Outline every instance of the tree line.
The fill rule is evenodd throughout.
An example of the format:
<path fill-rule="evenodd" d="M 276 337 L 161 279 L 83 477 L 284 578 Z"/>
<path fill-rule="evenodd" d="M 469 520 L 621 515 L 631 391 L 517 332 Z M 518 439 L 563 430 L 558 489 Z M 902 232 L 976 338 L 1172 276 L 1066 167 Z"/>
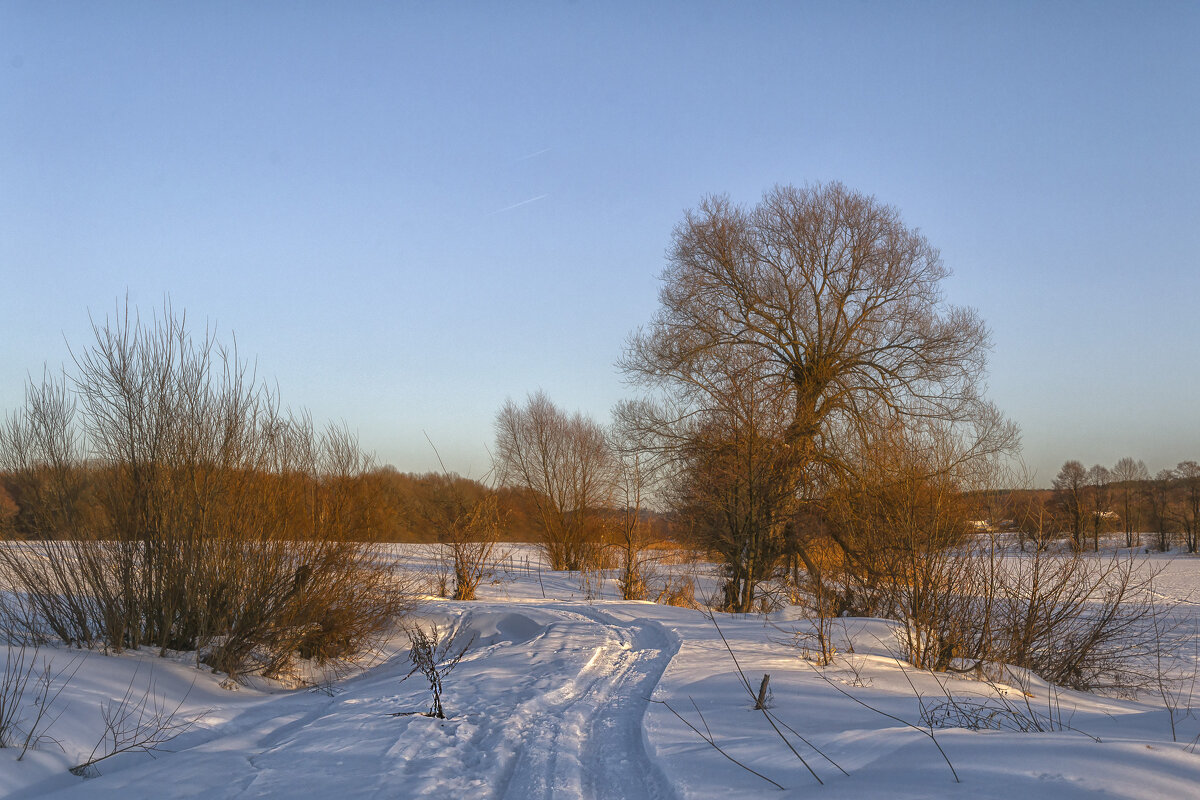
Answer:
<path fill-rule="evenodd" d="M 981 522 L 988 518 L 993 528 L 1014 530 L 1024 539 L 1042 544 L 1048 538 L 1065 538 L 1076 551 L 1100 549 L 1102 540 L 1118 533 L 1125 548 L 1151 548 L 1164 552 L 1179 546 L 1189 553 L 1197 553 L 1200 524 L 1200 464 L 1190 459 L 1179 463 L 1174 469 L 1161 469 L 1152 476 L 1143 461 L 1124 456 L 1111 468 L 1097 464 L 1087 469 L 1077 460 L 1066 461 L 1052 482 L 1052 489 L 985 493 L 980 496 L 977 514 Z"/>

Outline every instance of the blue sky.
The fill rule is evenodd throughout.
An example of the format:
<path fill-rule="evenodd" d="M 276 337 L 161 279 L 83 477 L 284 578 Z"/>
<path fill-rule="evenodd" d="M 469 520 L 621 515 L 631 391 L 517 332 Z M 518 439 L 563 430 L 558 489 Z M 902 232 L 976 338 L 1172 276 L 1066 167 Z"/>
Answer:
<path fill-rule="evenodd" d="M 1200 262 L 1200 5 L 1192 3 L 504 3 L 136 3 L 0 2 L 0 409 L 19 405 L 25 379 L 88 340 L 88 314 L 103 316 L 125 295 L 148 313 L 168 296 L 198 327 L 211 322 L 277 384 L 284 401 L 356 429 L 366 447 L 404 471 L 437 468 L 426 434 L 451 469 L 476 476 L 485 471 L 494 415 L 504 400 L 542 387 L 558 404 L 603 418 L 627 390 L 613 364 L 628 333 L 651 316 L 672 227 L 706 193 L 722 193 L 751 204 L 772 184 L 838 180 L 894 205 L 938 247 L 955 274 L 945 287 L 950 301 L 977 307 L 994 331 L 990 396 L 1023 427 L 1024 457 L 1045 486 L 1066 458 L 1110 464 L 1125 454 L 1144 459 L 1152 470 L 1200 457 Z"/>

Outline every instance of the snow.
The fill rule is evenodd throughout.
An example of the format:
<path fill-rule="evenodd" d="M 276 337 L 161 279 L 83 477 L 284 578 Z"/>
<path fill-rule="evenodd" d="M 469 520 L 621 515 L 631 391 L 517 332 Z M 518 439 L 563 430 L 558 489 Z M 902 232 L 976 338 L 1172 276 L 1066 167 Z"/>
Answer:
<path fill-rule="evenodd" d="M 712 621 L 698 610 L 614 600 L 611 582 L 591 601 L 576 576 L 540 568 L 529 550 L 516 550 L 474 603 L 428 599 L 417 614 L 421 622 L 449 628 L 456 621 L 475 642 L 446 681 L 447 720 L 393 713 L 427 709 L 429 692 L 419 675 L 402 682 L 410 668 L 403 634 L 361 672 L 325 687 L 296 689 L 260 680 L 232 691 L 187 653 L 164 659 L 149 651 L 115 656 L 44 647 L 40 655 L 76 672 L 56 702 L 52 737 L 18 762 L 19 749 L 0 749 L 0 800 L 34 797 L 116 798 L 261 797 L 304 798 L 649 798 L 691 800 L 770 797 L 883 798 L 1150 798 L 1195 796 L 1200 785 L 1199 720 L 1181 713 L 1174 743 L 1167 711 L 1158 697 L 1108 698 L 1056 689 L 1030 677 L 1024 685 L 1030 705 L 1065 723 L 1054 731 L 934 729 L 959 781 L 921 725 L 921 708 L 955 697 L 993 698 L 1006 689 L 1019 707 L 1027 698 L 1012 682 L 996 686 L 971 677 L 922 674 L 896 662 L 892 624 L 881 620 L 846 619 L 836 624 L 839 658 L 822 670 L 802 658 L 794 635 L 806 625 L 791 608 L 770 615 L 718 616 L 716 621 L 755 690 L 764 673 L 771 674 L 771 714 L 825 786 L 819 784 L 754 706 Z M 153 684 L 155 695 L 198 723 L 156 753 L 127 753 L 99 763 L 99 777 L 80 779 L 67 769 L 86 758 L 102 732 L 101 704 Z M 1197 625 L 1200 558 L 1158 557 L 1155 589 Z M 787 788 L 785 792 L 734 764 L 688 727 L 671 709 L 711 736 L 727 754 Z M 428 553 L 400 547 L 397 556 L 421 566 Z"/>

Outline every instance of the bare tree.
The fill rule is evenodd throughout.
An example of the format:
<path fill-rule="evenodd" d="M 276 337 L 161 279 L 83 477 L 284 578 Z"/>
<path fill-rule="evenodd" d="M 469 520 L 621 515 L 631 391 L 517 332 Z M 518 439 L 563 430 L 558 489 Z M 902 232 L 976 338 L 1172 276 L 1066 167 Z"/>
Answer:
<path fill-rule="evenodd" d="M 614 543 L 619 555 L 619 583 L 623 600 L 646 600 L 649 564 L 645 554 L 651 538 L 646 503 L 652 472 L 649 467 L 646 454 L 641 453 L 618 425 L 614 425 L 608 432 L 614 460 L 614 499 L 617 505 L 614 523 Z"/>
<path fill-rule="evenodd" d="M 718 555 L 726 575 L 719 607 L 726 611 L 747 612 L 754 609 L 761 585 L 777 577 L 788 546 L 787 526 L 794 520 L 800 499 L 792 462 L 796 452 L 783 445 L 773 408 L 760 397 L 756 383 L 748 380 L 741 388 L 743 398 L 729 402 L 727 412 L 707 411 L 692 418 L 694 426 L 684 442 L 677 443 L 677 468 L 670 483 L 670 499 L 693 544 Z"/>
<path fill-rule="evenodd" d="M 1197 552 L 1197 545 L 1200 538 L 1200 464 L 1194 461 L 1188 460 L 1178 464 L 1175 473 L 1181 484 L 1183 499 L 1179 516 L 1185 537 L 1187 552 L 1192 553 Z"/>
<path fill-rule="evenodd" d="M 1087 477 L 1089 508 L 1088 507 L 1093 535 L 1094 550 L 1099 551 L 1099 536 L 1111 513 L 1110 507 L 1112 474 L 1106 467 L 1097 464 L 1088 469 Z"/>
<path fill-rule="evenodd" d="M 945 304 L 940 285 L 949 273 L 935 248 L 917 231 L 906 226 L 895 209 L 836 183 L 799 188 L 781 186 L 768 191 L 756 207 L 740 207 L 723 197 L 708 197 L 677 226 L 660 294 L 661 307 L 649 327 L 632 335 L 620 365 L 635 383 L 658 394 L 660 401 L 626 405 L 625 415 L 641 414 L 641 429 L 657 434 L 656 447 L 686 449 L 691 439 L 679 431 L 697 430 L 703 415 L 730 416 L 728 364 L 754 364 L 760 391 L 780 400 L 779 453 L 786 451 L 786 474 L 779 477 L 802 497 L 816 497 L 820 482 L 852 468 L 849 457 L 878 425 L 934 418 L 956 423 L 987 418 L 991 424 L 976 426 L 983 436 L 963 453 L 968 458 L 983 457 L 1015 445 L 1016 431 L 980 399 L 989 339 L 987 329 L 974 311 Z M 784 531 L 810 574 L 818 567 L 803 536 Z"/>
<path fill-rule="evenodd" d="M 1048 543 L 1046 535 L 1050 513 L 1047 507 L 1046 499 L 1041 492 L 1029 491 L 1020 497 L 1023 502 L 1016 503 L 1014 509 L 1014 521 L 1018 533 L 1020 549 L 1024 553 L 1026 541 L 1032 540 L 1036 550 L 1045 550 Z"/>
<path fill-rule="evenodd" d="M 603 429 L 594 421 L 579 413 L 569 416 L 540 391 L 529 396 L 524 405 L 519 406 L 510 399 L 498 413 L 496 421 L 498 478 L 503 485 L 531 490 L 543 536 L 543 546 L 552 569 L 580 570 L 589 564 L 598 552 L 600 535 L 598 510 L 609 507 L 613 490 L 612 457 Z"/>
<path fill-rule="evenodd" d="M 1121 504 L 1122 523 L 1126 538 L 1126 547 L 1133 547 L 1140 544 L 1140 534 L 1136 517 L 1137 509 L 1137 497 L 1140 483 L 1149 480 L 1150 476 L 1145 464 L 1130 457 L 1124 457 L 1115 464 L 1112 473 L 1112 480 L 1118 484 L 1118 497 Z"/>
<path fill-rule="evenodd" d="M 1157 547 L 1162 552 L 1170 551 L 1174 525 L 1172 489 L 1174 474 L 1171 470 L 1162 469 L 1154 477 L 1143 484 L 1143 495 L 1145 499 L 1151 526 L 1157 537 Z"/>
<path fill-rule="evenodd" d="M 1083 534 L 1086 511 L 1086 501 L 1087 471 L 1079 461 L 1072 460 L 1065 462 L 1052 484 L 1055 494 L 1055 502 L 1062 514 L 1064 522 L 1070 535 L 1071 546 L 1077 552 L 1084 548 Z"/>

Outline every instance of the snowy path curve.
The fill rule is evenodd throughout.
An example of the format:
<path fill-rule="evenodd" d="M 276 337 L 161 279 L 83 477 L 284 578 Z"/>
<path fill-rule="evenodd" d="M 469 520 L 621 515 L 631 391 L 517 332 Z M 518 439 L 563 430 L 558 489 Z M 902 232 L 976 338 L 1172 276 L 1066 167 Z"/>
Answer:
<path fill-rule="evenodd" d="M 654 621 L 639 618 L 638 603 L 527 602 L 438 604 L 430 616 L 443 622 L 459 617 L 480 638 L 447 682 L 448 720 L 388 716 L 390 711 L 426 708 L 429 697 L 417 678 L 401 683 L 409 667 L 406 651 L 341 685 L 335 697 L 307 693 L 289 694 L 250 703 L 224 723 L 187 734 L 175 743 L 176 752 L 111 763 L 101 777 L 86 781 L 57 780 L 32 788 L 28 796 L 92 798 L 256 798 L 492 798 L 496 800 L 609 800 L 673 800 L 677 795 L 649 751 L 643 725 L 649 698 L 679 648 L 678 637 Z"/>
<path fill-rule="evenodd" d="M 676 796 L 660 768 L 648 755 L 643 723 L 648 700 L 678 648 L 678 642 L 656 622 L 632 620 L 622 622 L 596 608 L 577 608 L 558 612 L 596 624 L 604 640 L 580 672 L 546 697 L 550 705 L 539 709 L 538 719 L 525 734 L 516 761 L 500 796 L 508 800 L 570 796 L 589 798 L 646 798 L 650 800 L 667 800 Z"/>

